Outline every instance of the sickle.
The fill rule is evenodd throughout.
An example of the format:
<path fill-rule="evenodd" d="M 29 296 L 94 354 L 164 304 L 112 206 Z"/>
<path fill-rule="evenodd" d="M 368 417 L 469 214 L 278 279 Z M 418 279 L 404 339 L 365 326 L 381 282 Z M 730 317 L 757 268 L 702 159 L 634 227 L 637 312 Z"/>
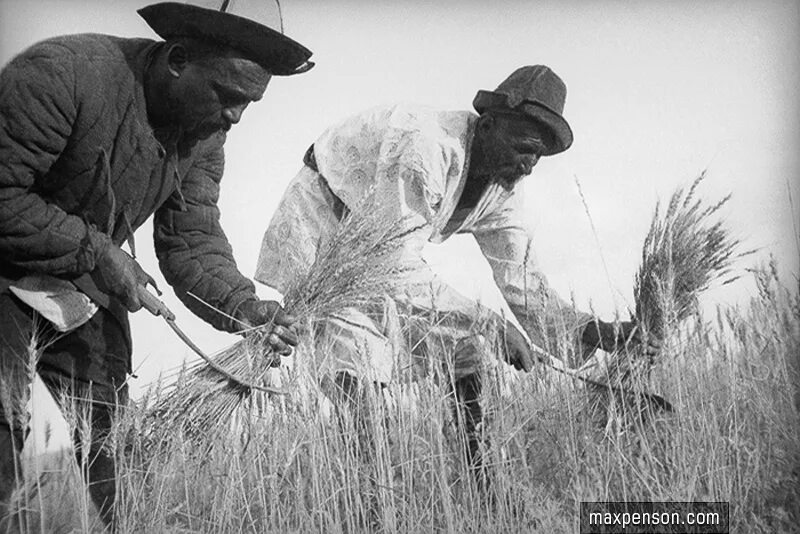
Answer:
<path fill-rule="evenodd" d="M 632 390 L 626 388 L 605 383 L 583 376 L 579 371 L 565 367 L 561 361 L 554 357 L 542 351 L 534 349 L 535 353 L 541 362 L 556 371 L 593 386 L 613 392 L 636 395 L 647 400 L 651 404 L 667 412 L 674 412 L 675 410 L 672 404 L 662 396 L 656 394 Z"/>
<path fill-rule="evenodd" d="M 254 389 L 268 393 L 280 395 L 286 395 L 287 391 L 280 389 L 251 383 L 236 377 L 216 363 L 197 346 L 186 333 L 182 331 L 175 321 L 175 316 L 162 301 L 148 291 L 145 286 L 140 286 L 138 294 L 140 302 L 145 309 L 155 316 L 161 316 L 180 339 L 209 365 L 212 369 L 225 377 L 238 386 L 252 390 Z"/>

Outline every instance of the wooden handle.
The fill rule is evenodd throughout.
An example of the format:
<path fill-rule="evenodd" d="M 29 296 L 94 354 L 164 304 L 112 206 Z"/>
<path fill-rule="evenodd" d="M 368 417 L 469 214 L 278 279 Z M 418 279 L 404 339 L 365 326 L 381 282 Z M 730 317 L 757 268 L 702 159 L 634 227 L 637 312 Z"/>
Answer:
<path fill-rule="evenodd" d="M 160 299 L 148 291 L 145 286 L 140 286 L 138 293 L 139 300 L 143 308 L 144 308 L 155 316 L 162 316 L 169 320 L 174 320 L 175 316 Z"/>

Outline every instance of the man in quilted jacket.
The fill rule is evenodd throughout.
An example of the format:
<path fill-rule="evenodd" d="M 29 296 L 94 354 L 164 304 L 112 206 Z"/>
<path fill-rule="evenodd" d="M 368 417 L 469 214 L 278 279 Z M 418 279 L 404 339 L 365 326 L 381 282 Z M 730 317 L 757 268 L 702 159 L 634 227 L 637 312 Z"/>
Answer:
<path fill-rule="evenodd" d="M 224 162 L 223 146 L 228 128 L 237 123 L 248 104 L 261 98 L 272 76 L 298 75 L 312 67 L 309 50 L 266 25 L 226 12 L 227 1 L 219 11 L 175 3 L 153 4 L 138 12 L 164 41 L 86 34 L 57 37 L 35 44 L 12 60 L 0 73 L 0 525 L 19 471 L 19 454 L 27 431 L 26 394 L 35 371 L 57 399 L 82 398 L 91 401 L 92 450 L 80 451 L 80 436 L 76 436 L 77 454 L 87 457 L 90 495 L 107 523 L 113 522 L 114 460 L 102 447 L 116 408 L 127 400 L 126 376 L 131 370 L 131 342 L 127 314 L 141 308 L 138 293 L 152 280 L 134 260 L 133 232 L 154 214 L 154 243 L 162 273 L 185 305 L 217 329 L 233 332 L 273 321 L 270 342 L 277 351 L 286 354 L 297 341 L 292 318 L 276 302 L 258 300 L 252 282 L 239 273 L 220 223 L 217 203 Z M 75 303 L 95 312 L 75 316 Z M 132 255 L 119 248 L 127 241 Z M 29 351 L 33 339 L 41 350 Z"/>

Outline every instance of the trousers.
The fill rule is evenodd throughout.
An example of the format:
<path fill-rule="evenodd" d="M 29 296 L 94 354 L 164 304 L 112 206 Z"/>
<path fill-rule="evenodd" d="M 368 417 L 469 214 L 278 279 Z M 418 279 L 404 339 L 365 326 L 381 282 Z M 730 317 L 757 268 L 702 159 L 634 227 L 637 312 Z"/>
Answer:
<path fill-rule="evenodd" d="M 83 473 L 93 500 L 105 522 L 111 522 L 116 488 L 114 455 L 104 448 L 117 409 L 127 403 L 128 395 L 126 380 L 131 358 L 131 346 L 127 316 L 123 320 L 102 308 L 85 324 L 67 333 L 59 333 L 35 312 L 20 301 L 6 289 L 0 292 L 0 513 L 8 504 L 20 470 L 19 459 L 23 444 L 29 429 L 29 417 L 27 406 L 34 374 L 38 374 L 63 411 L 73 410 L 75 414 L 88 413 L 91 431 L 89 452 L 82 449 L 87 437 L 81 435 L 79 427 L 72 430 L 78 464 L 86 467 Z"/>

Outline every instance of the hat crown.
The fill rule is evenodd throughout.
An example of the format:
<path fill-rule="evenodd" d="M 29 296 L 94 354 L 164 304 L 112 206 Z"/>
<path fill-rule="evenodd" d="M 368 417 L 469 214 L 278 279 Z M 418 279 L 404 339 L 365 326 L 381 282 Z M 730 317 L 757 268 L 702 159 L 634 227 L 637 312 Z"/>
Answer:
<path fill-rule="evenodd" d="M 274 0 L 191 0 L 188 4 L 207 9 L 226 13 L 248 19 L 277 31 L 284 33 L 282 18 L 278 2 Z"/>
<path fill-rule="evenodd" d="M 312 54 L 310 50 L 283 34 L 278 2 L 275 21 L 271 23 L 279 29 L 275 29 L 263 18 L 268 12 L 269 2 L 254 4 L 255 0 L 195 0 L 209 7 L 181 2 L 161 2 L 141 8 L 138 12 L 155 32 L 164 39 L 187 37 L 203 39 L 237 50 L 250 59 L 258 63 L 273 75 L 292 75 L 307 71 L 315 64 L 308 60 Z"/>
<path fill-rule="evenodd" d="M 507 105 L 511 110 L 523 103 L 530 102 L 546 106 L 559 114 L 563 113 L 566 97 L 566 84 L 549 67 L 542 65 L 522 66 L 516 70 L 498 86 L 495 92 L 506 96 Z"/>
<path fill-rule="evenodd" d="M 502 109 L 513 110 L 548 127 L 554 135 L 554 140 L 542 155 L 551 155 L 562 152 L 571 146 L 573 139 L 573 134 L 563 114 L 566 97 L 566 84 L 549 67 L 541 65 L 519 67 L 493 91 L 479 90 L 473 101 L 473 106 L 479 114 L 494 109 Z"/>

